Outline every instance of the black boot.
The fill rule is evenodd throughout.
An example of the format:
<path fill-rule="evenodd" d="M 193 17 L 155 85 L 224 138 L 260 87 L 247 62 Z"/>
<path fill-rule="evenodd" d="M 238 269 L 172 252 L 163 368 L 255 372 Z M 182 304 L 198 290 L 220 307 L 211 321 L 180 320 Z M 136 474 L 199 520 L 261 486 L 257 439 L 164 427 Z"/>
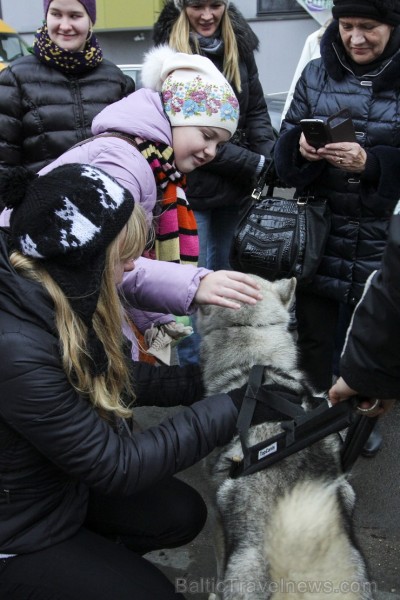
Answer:
<path fill-rule="evenodd" d="M 364 457 L 374 457 L 378 452 L 382 446 L 383 440 L 379 425 L 377 423 L 374 428 L 371 432 L 361 452 Z"/>

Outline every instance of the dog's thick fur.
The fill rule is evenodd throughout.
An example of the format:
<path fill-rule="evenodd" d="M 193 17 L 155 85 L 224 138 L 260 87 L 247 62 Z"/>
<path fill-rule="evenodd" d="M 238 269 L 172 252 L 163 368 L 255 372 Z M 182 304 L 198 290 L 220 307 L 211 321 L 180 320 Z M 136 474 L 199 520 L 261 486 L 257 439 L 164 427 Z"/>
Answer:
<path fill-rule="evenodd" d="M 337 599 L 364 600 L 372 598 L 364 560 L 353 538 L 351 521 L 355 498 L 354 491 L 341 470 L 338 435 L 332 435 L 262 471 L 234 479 L 228 477 L 232 456 L 243 456 L 239 438 L 212 454 L 206 463 L 213 495 L 211 502 L 214 511 L 218 573 L 217 597 L 212 593 L 209 599 L 218 597 L 228 600 L 278 600 L 289 599 L 316 600 L 333 596 Z M 206 306 L 199 310 L 198 325 L 202 337 L 201 356 L 205 386 L 209 394 L 240 388 L 247 382 L 251 367 L 256 364 L 264 365 L 265 383 L 280 384 L 303 396 L 303 406 L 310 408 L 304 389 L 304 376 L 296 367 L 296 344 L 288 329 L 289 315 L 288 309 L 293 300 L 296 283 L 294 279 L 271 283 L 259 278 L 264 299 L 255 306 L 246 305 L 237 310 Z M 265 440 L 281 431 L 280 423 L 271 422 L 251 427 L 249 441 L 251 445 Z"/>

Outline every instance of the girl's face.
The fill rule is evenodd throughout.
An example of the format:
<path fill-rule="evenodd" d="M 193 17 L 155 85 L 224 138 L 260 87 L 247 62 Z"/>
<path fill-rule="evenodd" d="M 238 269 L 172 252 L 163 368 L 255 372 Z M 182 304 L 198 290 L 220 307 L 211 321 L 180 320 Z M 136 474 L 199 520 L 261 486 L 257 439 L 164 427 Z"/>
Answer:
<path fill-rule="evenodd" d="M 218 127 L 198 126 L 179 126 L 177 127 L 172 127 L 172 143 L 174 151 L 176 168 L 182 173 L 188 173 L 201 166 L 211 161 L 215 156 L 220 145 L 226 143 L 230 138 L 230 133 L 226 130 Z"/>
<path fill-rule="evenodd" d="M 114 280 L 117 285 L 121 284 L 123 280 L 124 273 L 134 270 L 135 267 L 134 258 L 130 256 L 128 258 L 126 255 L 126 241 L 128 229 L 126 224 L 119 234 L 116 243 L 118 246 L 118 257 L 115 262 L 114 275 Z"/>
<path fill-rule="evenodd" d="M 83 5 L 77 0 L 54 0 L 50 3 L 46 19 L 49 36 L 54 43 L 63 49 L 73 52 L 83 51 L 91 26 L 91 20 Z"/>
<path fill-rule="evenodd" d="M 123 228 L 115 240 L 111 244 L 109 250 L 109 262 L 114 274 L 114 282 L 118 285 L 122 282 L 124 273 L 134 270 L 135 266 L 135 261 L 143 252 L 148 239 L 149 229 L 144 211 L 140 204 L 136 203 L 133 211 L 127 223 Z"/>
<path fill-rule="evenodd" d="M 135 267 L 135 265 L 134 258 L 129 258 L 129 259 L 122 261 L 122 260 L 118 262 L 115 268 L 115 281 L 116 285 L 118 285 L 122 283 L 124 274 L 126 272 L 133 271 Z"/>
<path fill-rule="evenodd" d="M 185 9 L 192 30 L 204 37 L 208 37 L 213 36 L 219 27 L 226 8 L 225 3 L 218 0 L 198 0 L 198 2 L 192 4 Z"/>
<path fill-rule="evenodd" d="M 393 27 L 370 19 L 348 17 L 339 19 L 339 31 L 345 50 L 352 60 L 358 64 L 367 64 L 376 59 L 382 54 L 390 38 Z"/>

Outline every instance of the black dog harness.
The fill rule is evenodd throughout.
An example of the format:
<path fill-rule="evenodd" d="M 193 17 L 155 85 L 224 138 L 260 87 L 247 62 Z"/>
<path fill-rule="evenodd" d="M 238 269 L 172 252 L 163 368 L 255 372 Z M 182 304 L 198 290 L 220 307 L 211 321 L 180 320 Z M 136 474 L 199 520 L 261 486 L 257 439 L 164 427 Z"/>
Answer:
<path fill-rule="evenodd" d="M 257 472 L 270 466 L 292 454 L 301 450 L 329 435 L 349 428 L 342 450 L 342 470 L 348 470 L 354 464 L 377 419 L 357 415 L 355 408 L 358 401 L 354 399 L 331 406 L 326 401 L 312 396 L 308 390 L 304 388 L 305 393 L 311 402 L 319 402 L 316 408 L 305 411 L 301 405 L 302 398 L 290 390 L 274 385 L 262 385 L 265 366 L 257 365 L 251 369 L 248 384 L 237 422 L 237 427 L 243 453 L 243 460 L 232 459 L 230 477 L 235 478 Z M 252 446 L 248 446 L 248 435 L 257 402 L 261 402 L 271 409 L 271 421 L 281 421 L 282 432 L 266 440 Z"/>

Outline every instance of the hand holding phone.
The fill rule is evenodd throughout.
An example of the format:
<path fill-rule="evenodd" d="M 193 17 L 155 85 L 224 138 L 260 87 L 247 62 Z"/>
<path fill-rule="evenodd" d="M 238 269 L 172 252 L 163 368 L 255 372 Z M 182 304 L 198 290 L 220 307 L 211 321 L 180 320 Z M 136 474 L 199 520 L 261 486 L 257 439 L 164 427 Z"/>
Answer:
<path fill-rule="evenodd" d="M 307 142 L 311 146 L 317 149 L 322 147 L 326 145 L 329 141 L 329 133 L 327 127 L 325 123 L 322 119 L 310 118 L 312 119 L 302 119 L 300 122 L 301 127 Z"/>
<path fill-rule="evenodd" d="M 301 127 L 307 141 L 310 145 L 318 149 L 324 146 L 328 143 L 347 142 L 355 142 L 357 141 L 351 115 L 349 110 L 346 107 L 328 118 L 326 122 L 322 119 L 302 119 L 300 122 Z"/>

